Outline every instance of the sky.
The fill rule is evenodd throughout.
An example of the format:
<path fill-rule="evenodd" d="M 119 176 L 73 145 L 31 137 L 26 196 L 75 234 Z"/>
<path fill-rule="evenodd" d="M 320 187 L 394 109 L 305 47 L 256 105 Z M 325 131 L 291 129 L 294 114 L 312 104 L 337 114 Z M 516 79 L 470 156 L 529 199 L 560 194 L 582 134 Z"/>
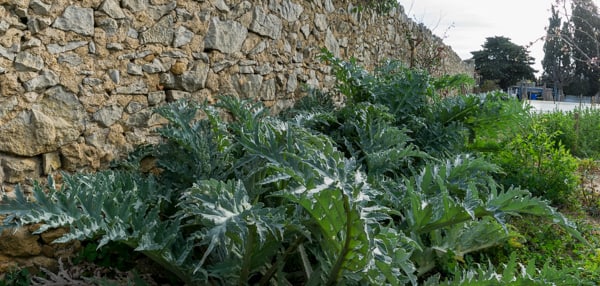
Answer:
<path fill-rule="evenodd" d="M 398 0 L 404 8 L 406 14 L 418 22 L 426 25 L 432 32 L 440 37 L 464 60 L 472 57 L 471 52 L 481 50 L 487 37 L 502 36 L 510 38 L 512 42 L 520 46 L 529 47 L 530 55 L 535 58 L 534 69 L 538 70 L 538 77 L 542 72 L 541 61 L 544 55 L 543 50 L 543 41 L 538 39 L 545 35 L 545 28 L 548 24 L 551 15 L 550 8 L 554 0 L 420 0 Z M 600 4 L 600 0 L 595 0 L 596 5 Z"/>

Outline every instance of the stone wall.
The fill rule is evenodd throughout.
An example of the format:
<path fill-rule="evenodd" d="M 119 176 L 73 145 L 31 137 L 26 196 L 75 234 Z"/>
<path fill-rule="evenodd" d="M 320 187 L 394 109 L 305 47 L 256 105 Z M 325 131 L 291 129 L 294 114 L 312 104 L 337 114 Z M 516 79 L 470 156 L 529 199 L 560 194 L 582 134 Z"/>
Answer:
<path fill-rule="evenodd" d="M 230 94 L 261 101 L 277 110 L 289 106 L 301 95 L 304 85 L 328 89 L 335 83 L 329 67 L 316 58 L 323 46 L 342 58 L 354 57 L 367 68 L 371 68 L 385 58 L 395 58 L 408 62 L 413 56 L 407 35 L 420 39 L 446 53 L 438 69 L 445 73 L 470 72 L 470 68 L 462 63 L 456 54 L 426 29 L 411 22 L 401 9 L 380 15 L 367 11 L 358 12 L 350 2 L 341 0 L 265 0 L 253 1 L 231 0 L 99 0 L 70 1 L 66 0 L 0 0 L 0 180 L 6 189 L 29 178 L 39 178 L 59 170 L 95 170 L 140 144 L 157 142 L 158 138 L 150 131 L 164 122 L 153 113 L 153 108 L 166 102 L 184 98 L 213 101 L 218 94 Z"/>

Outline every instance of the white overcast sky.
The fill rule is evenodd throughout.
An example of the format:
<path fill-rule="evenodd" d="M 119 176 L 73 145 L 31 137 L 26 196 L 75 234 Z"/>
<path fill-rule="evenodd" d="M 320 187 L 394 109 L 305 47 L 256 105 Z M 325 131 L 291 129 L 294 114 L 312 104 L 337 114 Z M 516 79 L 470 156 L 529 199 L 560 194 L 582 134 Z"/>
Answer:
<path fill-rule="evenodd" d="M 417 21 L 425 24 L 435 34 L 443 38 L 445 43 L 450 46 L 464 60 L 472 57 L 470 52 L 481 50 L 487 37 L 502 36 L 510 38 L 513 43 L 523 46 L 529 46 L 531 42 L 536 42 L 529 47 L 530 55 L 535 58 L 536 63 L 534 67 L 538 72 L 538 76 L 542 73 L 541 61 L 543 57 L 543 41 L 534 41 L 545 35 L 545 28 L 549 22 L 551 4 L 555 0 L 422 0 L 398 0 L 404 8 L 406 14 Z M 594 0 L 597 6 L 600 0 Z"/>

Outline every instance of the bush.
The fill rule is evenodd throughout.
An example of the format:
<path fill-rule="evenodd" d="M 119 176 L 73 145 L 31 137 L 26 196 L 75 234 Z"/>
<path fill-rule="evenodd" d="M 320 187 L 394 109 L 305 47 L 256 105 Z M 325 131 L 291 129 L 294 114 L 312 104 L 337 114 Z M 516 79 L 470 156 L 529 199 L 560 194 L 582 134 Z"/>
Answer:
<path fill-rule="evenodd" d="M 503 174 L 498 177 L 500 183 L 506 186 L 520 186 L 529 190 L 535 195 L 549 199 L 554 205 L 566 207 L 571 205 L 571 201 L 575 196 L 578 184 L 577 170 L 578 166 L 577 161 L 560 142 L 555 141 L 555 134 L 548 134 L 543 127 L 535 124 L 528 134 L 518 135 L 502 150 L 493 155 L 493 160 L 503 168 Z"/>
<path fill-rule="evenodd" d="M 541 124 L 546 127 L 549 133 L 556 134 L 555 141 L 561 142 L 570 153 L 574 156 L 580 158 L 600 159 L 600 110 L 593 108 L 587 108 L 564 112 L 556 112 L 540 114 L 535 118 Z"/>

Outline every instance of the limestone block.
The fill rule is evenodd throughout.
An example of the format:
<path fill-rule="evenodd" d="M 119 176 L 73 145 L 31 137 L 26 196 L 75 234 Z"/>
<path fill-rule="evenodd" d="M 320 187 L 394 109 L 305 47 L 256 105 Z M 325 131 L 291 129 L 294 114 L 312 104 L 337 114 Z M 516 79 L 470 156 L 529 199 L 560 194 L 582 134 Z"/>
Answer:
<path fill-rule="evenodd" d="M 29 2 L 29 7 L 35 14 L 42 15 L 50 15 L 51 5 L 43 2 L 40 0 L 33 0 Z"/>
<path fill-rule="evenodd" d="M 153 4 L 148 6 L 147 12 L 154 21 L 156 21 L 160 19 L 164 16 L 168 14 L 172 11 L 176 9 L 177 5 L 177 1 L 172 1 L 164 5 L 157 5 Z"/>
<path fill-rule="evenodd" d="M 263 80 L 263 77 L 259 75 L 249 75 L 235 74 L 231 76 L 234 87 L 238 94 L 243 98 L 255 98 L 259 97 L 259 94 Z"/>
<path fill-rule="evenodd" d="M 26 228 L 20 228 L 15 230 L 9 229 L 4 229 L 0 235 L 0 255 L 16 257 L 29 256 L 39 255 L 41 252 L 41 246 L 38 240 L 40 235 L 32 235 Z"/>
<path fill-rule="evenodd" d="M 11 61 L 14 61 L 16 55 L 15 53 L 10 51 L 6 48 L 4 46 L 0 45 L 0 57 L 3 57 Z"/>
<path fill-rule="evenodd" d="M 281 34 L 282 26 L 282 22 L 280 18 L 275 15 L 265 13 L 261 7 L 255 7 L 253 15 L 253 20 L 250 25 L 249 30 L 263 36 L 266 36 L 272 39 L 276 40 L 280 38 Z"/>
<path fill-rule="evenodd" d="M 238 22 L 229 20 L 225 21 L 221 21 L 216 17 L 212 17 L 208 31 L 208 32 L 204 39 L 205 49 L 214 49 L 227 54 L 238 52 L 240 51 L 243 43 L 248 33 L 248 29 Z"/>
<path fill-rule="evenodd" d="M 98 10 L 103 12 L 107 14 L 110 17 L 114 19 L 122 19 L 126 17 L 125 14 L 121 8 L 118 0 L 105 0 L 98 9 Z"/>
<path fill-rule="evenodd" d="M 52 27 L 65 31 L 72 31 L 79 34 L 86 36 L 94 36 L 94 17 L 92 8 L 84 8 L 77 6 L 73 5 L 67 7 L 64 11 L 61 17 L 57 18 L 52 25 Z"/>
<path fill-rule="evenodd" d="M 142 66 L 139 65 L 134 63 L 129 62 L 127 65 L 127 73 L 131 75 L 140 76 L 144 75 L 143 74 Z"/>
<path fill-rule="evenodd" d="M 121 0 L 122 7 L 128 9 L 132 12 L 138 12 L 146 10 L 148 7 L 148 0 Z"/>
<path fill-rule="evenodd" d="M 117 20 L 116 20 L 112 18 L 103 18 L 105 19 L 99 18 L 101 19 L 96 19 L 96 26 L 100 28 L 105 31 L 107 35 L 113 35 L 117 33 L 119 28 Z"/>
<path fill-rule="evenodd" d="M 276 83 L 274 78 L 272 78 L 265 81 L 263 81 L 260 91 L 260 99 L 264 101 L 271 101 L 276 99 Z"/>
<path fill-rule="evenodd" d="M 168 90 L 166 93 L 166 100 L 169 102 L 175 101 L 183 99 L 190 98 L 191 97 L 191 93 L 183 91 L 177 90 Z"/>
<path fill-rule="evenodd" d="M 72 42 L 68 42 L 66 45 L 52 44 L 48 44 L 46 47 L 49 53 L 52 54 L 60 54 L 69 51 L 71 51 L 83 46 L 85 46 L 89 43 L 86 41 L 70 41 Z"/>
<path fill-rule="evenodd" d="M 44 175 L 47 175 L 59 170 L 60 170 L 61 166 L 60 154 L 57 152 L 52 152 L 48 153 L 42 154 L 42 171 Z"/>
<path fill-rule="evenodd" d="M 34 91 L 38 92 L 50 87 L 57 85 L 59 82 L 59 76 L 55 72 L 45 69 L 47 70 L 42 70 L 38 76 L 28 81 L 23 84 L 25 90 L 29 92 Z"/>
<path fill-rule="evenodd" d="M 121 86 L 117 87 L 116 92 L 119 94 L 129 94 L 133 95 L 142 94 L 147 94 L 148 92 L 148 86 L 146 82 L 141 80 L 136 82 L 135 82 L 126 86 Z"/>
<path fill-rule="evenodd" d="M 225 2 L 224 0 L 211 0 L 211 3 L 220 11 L 224 12 L 228 12 L 230 11 L 229 7 Z"/>
<path fill-rule="evenodd" d="M 279 11 L 282 17 L 289 22 L 294 22 L 298 21 L 300 16 L 302 13 L 304 9 L 302 5 L 293 2 L 289 0 L 284 0 L 281 4 L 280 9 Z"/>
<path fill-rule="evenodd" d="M 145 64 L 142 67 L 142 71 L 151 74 L 158 73 L 166 71 L 166 70 L 161 61 L 157 58 L 155 58 L 151 63 Z"/>
<path fill-rule="evenodd" d="M 101 126 L 108 127 L 112 126 L 116 122 L 122 117 L 123 113 L 123 108 L 115 104 L 113 105 L 107 106 L 101 109 L 94 113 L 93 118 L 96 122 L 100 123 Z"/>
<path fill-rule="evenodd" d="M 135 101 L 131 101 L 127 106 L 126 109 L 127 113 L 131 114 L 136 113 L 146 108 L 147 108 L 147 104 L 142 103 L 142 102 Z"/>
<path fill-rule="evenodd" d="M 322 32 L 327 30 L 328 26 L 327 18 L 326 15 L 317 13 L 318 14 L 315 14 L 314 22 L 315 26 L 318 30 Z"/>
<path fill-rule="evenodd" d="M 166 95 L 164 91 L 154 91 L 156 92 L 152 92 L 148 93 L 148 104 L 151 106 L 157 105 L 165 101 L 166 97 Z"/>
<path fill-rule="evenodd" d="M 17 71 L 37 71 L 41 70 L 44 66 L 44 61 L 40 56 L 26 52 L 21 52 L 16 55 L 14 61 L 14 65 Z"/>
<path fill-rule="evenodd" d="M 169 46 L 173 41 L 174 34 L 173 25 L 173 16 L 170 15 L 163 18 L 158 22 L 147 30 L 139 34 L 140 44 L 144 45 L 154 43 L 161 44 L 165 46 Z"/>
<path fill-rule="evenodd" d="M 186 45 L 190 43 L 192 39 L 195 34 L 193 32 L 186 28 L 182 26 L 181 26 L 175 31 L 173 43 L 173 47 L 178 48 Z"/>
<path fill-rule="evenodd" d="M 59 64 L 67 64 L 71 66 L 79 66 L 83 64 L 83 60 L 80 56 L 75 53 L 71 52 L 67 53 L 62 53 L 59 55 L 57 60 Z"/>
<path fill-rule="evenodd" d="M 102 152 L 97 148 L 81 143 L 74 142 L 74 143 L 69 144 L 61 147 L 60 150 L 62 161 L 61 163 L 64 170 L 71 171 L 78 171 L 84 169 L 96 169 L 100 167 L 103 160 L 110 160 L 110 158 L 106 158 L 106 154 Z"/>
<path fill-rule="evenodd" d="M 83 130 L 83 119 L 85 116 L 85 111 L 75 95 L 66 91 L 60 86 L 56 86 L 47 90 L 43 99 L 34 105 L 30 109 L 19 112 L 16 117 L 0 126 L 0 138 L 4 138 L 0 142 L 0 151 L 23 156 L 35 156 L 43 153 L 55 151 L 61 146 L 77 139 Z"/>
<path fill-rule="evenodd" d="M 339 44 L 336 38 L 330 29 L 327 29 L 325 41 L 325 45 L 327 49 L 331 52 L 332 52 L 335 57 L 340 57 Z"/>

